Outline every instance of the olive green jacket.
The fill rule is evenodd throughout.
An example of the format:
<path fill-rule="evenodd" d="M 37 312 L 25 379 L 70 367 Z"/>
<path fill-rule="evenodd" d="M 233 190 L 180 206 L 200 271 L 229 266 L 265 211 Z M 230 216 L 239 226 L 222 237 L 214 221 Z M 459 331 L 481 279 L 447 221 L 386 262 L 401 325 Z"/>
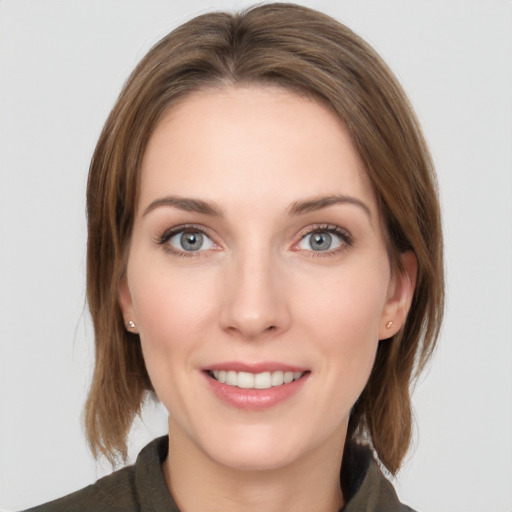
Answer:
<path fill-rule="evenodd" d="M 135 465 L 127 467 L 99 480 L 94 484 L 62 498 L 28 510 L 29 512 L 180 512 L 167 488 L 160 466 L 167 456 L 168 446 L 168 437 L 163 437 L 153 441 L 142 450 L 137 459 Z M 345 450 L 343 468 L 350 468 L 350 475 L 342 470 L 341 483 L 344 496 L 349 499 L 341 512 L 415 512 L 411 509 L 400 503 L 392 486 L 383 475 L 367 449 L 356 445 L 349 445 Z"/>

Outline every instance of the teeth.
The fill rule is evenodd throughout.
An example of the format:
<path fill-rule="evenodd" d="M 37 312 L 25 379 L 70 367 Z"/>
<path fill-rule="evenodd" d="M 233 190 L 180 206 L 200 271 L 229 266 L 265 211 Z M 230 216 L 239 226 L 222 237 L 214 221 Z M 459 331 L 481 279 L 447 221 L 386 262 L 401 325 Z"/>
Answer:
<path fill-rule="evenodd" d="M 271 387 L 272 387 L 272 377 L 270 372 L 263 372 L 265 373 L 261 373 L 254 375 L 254 387 L 257 389 L 267 389 Z"/>
<path fill-rule="evenodd" d="M 279 371 L 271 372 L 266 372 L 255 374 L 247 372 L 241 372 L 218 370 L 212 370 L 211 375 L 218 381 L 229 385 L 245 389 L 265 389 L 290 383 L 301 378 L 304 372 Z"/>
<path fill-rule="evenodd" d="M 237 376 L 237 386 L 241 388 L 247 389 L 251 389 L 254 388 L 254 374 L 249 373 L 245 372 L 239 372 Z"/>
<path fill-rule="evenodd" d="M 279 371 L 278 371 L 271 373 L 271 385 L 274 386 L 279 386 L 283 384 L 284 382 L 284 377 L 283 372 Z"/>

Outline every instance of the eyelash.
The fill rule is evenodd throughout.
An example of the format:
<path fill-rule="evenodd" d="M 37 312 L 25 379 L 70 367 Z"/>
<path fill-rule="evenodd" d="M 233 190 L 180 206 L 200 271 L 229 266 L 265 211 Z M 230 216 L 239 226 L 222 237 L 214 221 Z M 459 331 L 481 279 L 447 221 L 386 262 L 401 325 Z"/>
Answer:
<path fill-rule="evenodd" d="M 161 234 L 157 236 L 155 241 L 158 245 L 163 246 L 163 248 L 166 252 L 175 256 L 187 258 L 192 257 L 199 257 L 206 251 L 199 251 L 195 252 L 191 251 L 181 251 L 176 249 L 167 243 L 172 237 L 180 233 L 186 232 L 195 233 L 199 233 L 211 239 L 212 238 L 207 230 L 200 226 L 190 224 L 173 227 L 166 230 Z"/>
<path fill-rule="evenodd" d="M 317 233 L 328 233 L 336 235 L 341 240 L 342 244 L 341 246 L 334 249 L 323 251 L 312 251 L 314 250 L 307 251 L 311 257 L 326 257 L 343 252 L 354 245 L 354 240 L 351 234 L 345 229 L 335 225 L 327 224 L 320 224 L 322 225 L 311 226 L 306 229 L 303 233 L 301 233 L 299 242 L 294 245 L 295 246 L 308 236 Z"/>
<path fill-rule="evenodd" d="M 305 238 L 309 235 L 317 233 L 328 233 L 336 235 L 342 242 L 341 246 L 331 250 L 321 251 L 315 251 L 311 250 L 307 251 L 311 257 L 325 257 L 342 252 L 353 246 L 354 240 L 351 234 L 346 230 L 335 225 L 327 224 L 323 224 L 309 227 L 299 235 L 301 240 L 294 244 L 294 248 Z M 209 231 L 200 226 L 191 224 L 187 224 L 174 227 L 166 230 L 155 238 L 155 244 L 162 246 L 165 251 L 175 256 L 187 258 L 192 257 L 200 257 L 205 251 L 181 251 L 176 249 L 167 243 L 173 236 L 183 232 L 199 233 L 211 239 Z"/>

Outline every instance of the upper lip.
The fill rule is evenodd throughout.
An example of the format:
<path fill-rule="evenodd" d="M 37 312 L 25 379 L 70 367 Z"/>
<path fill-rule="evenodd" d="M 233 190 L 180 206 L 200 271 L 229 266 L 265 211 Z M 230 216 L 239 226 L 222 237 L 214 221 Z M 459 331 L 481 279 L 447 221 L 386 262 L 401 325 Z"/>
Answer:
<path fill-rule="evenodd" d="M 273 372 L 277 371 L 288 372 L 305 372 L 309 370 L 305 367 L 294 365 L 278 362 L 271 362 L 248 363 L 233 361 L 227 361 L 229 362 L 216 363 L 203 368 L 204 371 L 223 370 L 227 371 L 246 372 L 256 374 L 266 372 Z"/>

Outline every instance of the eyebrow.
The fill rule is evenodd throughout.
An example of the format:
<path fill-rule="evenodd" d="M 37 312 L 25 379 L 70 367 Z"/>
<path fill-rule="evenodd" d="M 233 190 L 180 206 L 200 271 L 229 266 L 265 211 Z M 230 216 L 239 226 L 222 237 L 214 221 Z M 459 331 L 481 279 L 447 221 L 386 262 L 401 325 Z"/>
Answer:
<path fill-rule="evenodd" d="M 354 205 L 362 209 L 366 213 L 370 220 L 372 219 L 370 209 L 366 203 L 354 197 L 340 194 L 341 195 L 333 195 L 316 197 L 311 199 L 301 200 L 294 202 L 289 209 L 289 213 L 293 215 L 298 215 L 315 211 L 337 204 L 347 204 Z"/>
<path fill-rule="evenodd" d="M 143 216 L 160 207 L 172 207 L 187 211 L 194 212 L 215 217 L 222 217 L 223 215 L 219 207 L 213 202 L 197 199 L 174 196 L 166 196 L 153 201 L 147 206 L 142 215 Z M 371 212 L 368 206 L 362 201 L 351 196 L 341 195 L 330 195 L 317 197 L 310 199 L 300 200 L 293 203 L 288 209 L 289 215 L 298 215 L 316 211 L 338 204 L 349 204 L 357 206 L 363 210 L 371 220 Z"/>
<path fill-rule="evenodd" d="M 155 200 L 148 205 L 141 216 L 144 216 L 159 207 L 174 207 L 186 211 L 195 212 L 211 216 L 219 217 L 223 216 L 220 210 L 214 203 L 198 199 L 187 198 L 175 196 L 167 196 Z"/>

